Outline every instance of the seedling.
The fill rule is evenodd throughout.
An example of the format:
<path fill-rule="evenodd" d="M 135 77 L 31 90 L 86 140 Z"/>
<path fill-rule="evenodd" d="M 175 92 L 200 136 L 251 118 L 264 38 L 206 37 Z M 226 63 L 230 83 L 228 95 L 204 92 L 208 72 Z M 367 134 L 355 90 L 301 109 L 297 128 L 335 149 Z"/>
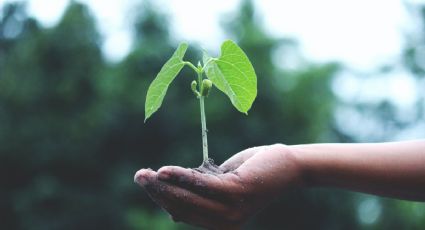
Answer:
<path fill-rule="evenodd" d="M 145 122 L 155 112 L 159 109 L 169 86 L 185 65 L 194 70 L 197 77 L 191 84 L 191 88 L 194 94 L 200 103 L 200 107 L 202 134 L 203 158 L 203 165 L 209 162 L 205 108 L 205 99 L 208 95 L 213 85 L 227 95 L 234 107 L 239 111 L 246 114 L 251 107 L 254 100 L 257 94 L 257 78 L 253 66 L 244 52 L 237 44 L 230 40 L 226 40 L 221 46 L 221 55 L 217 58 L 210 57 L 204 50 L 203 57 L 203 65 L 199 62 L 196 66 L 190 62 L 182 60 L 188 47 L 187 43 L 181 43 L 170 59 L 166 62 L 149 87 L 147 94 L 145 106 Z"/>

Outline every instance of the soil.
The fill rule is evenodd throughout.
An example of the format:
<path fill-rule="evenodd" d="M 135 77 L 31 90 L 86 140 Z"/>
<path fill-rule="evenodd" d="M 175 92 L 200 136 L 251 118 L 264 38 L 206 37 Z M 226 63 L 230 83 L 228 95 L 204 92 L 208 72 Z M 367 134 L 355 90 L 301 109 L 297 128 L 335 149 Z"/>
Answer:
<path fill-rule="evenodd" d="M 202 173 L 209 174 L 217 175 L 218 174 L 222 174 L 225 172 L 222 170 L 215 164 L 213 159 L 209 158 L 208 159 L 208 160 L 203 162 L 198 168 L 194 168 L 194 170 L 195 170 Z"/>

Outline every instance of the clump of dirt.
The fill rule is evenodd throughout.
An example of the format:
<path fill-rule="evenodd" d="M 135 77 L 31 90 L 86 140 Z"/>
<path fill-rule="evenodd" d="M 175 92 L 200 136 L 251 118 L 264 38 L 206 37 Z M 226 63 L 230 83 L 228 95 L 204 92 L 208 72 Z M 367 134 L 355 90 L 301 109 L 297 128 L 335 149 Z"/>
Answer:
<path fill-rule="evenodd" d="M 203 162 L 198 168 L 195 168 L 193 169 L 199 172 L 207 174 L 212 174 L 216 175 L 218 174 L 222 174 L 225 172 L 222 170 L 215 164 L 213 159 L 209 158 L 208 159 L 208 160 Z"/>

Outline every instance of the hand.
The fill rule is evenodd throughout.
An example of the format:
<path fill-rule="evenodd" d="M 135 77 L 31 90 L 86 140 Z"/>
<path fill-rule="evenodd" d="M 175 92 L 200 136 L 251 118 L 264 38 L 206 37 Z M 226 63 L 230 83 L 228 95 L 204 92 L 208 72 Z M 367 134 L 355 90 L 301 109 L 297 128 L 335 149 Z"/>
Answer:
<path fill-rule="evenodd" d="M 259 210 L 264 207 L 284 190 L 299 185 L 300 171 L 292 154 L 287 146 L 280 144 L 250 148 L 238 153 L 218 167 L 225 172 L 221 174 L 211 174 L 201 173 L 195 170 L 172 166 L 163 167 L 156 172 L 149 169 L 141 169 L 135 175 L 135 182 L 144 187 L 153 200 L 157 202 L 164 209 L 169 212 L 174 221 L 182 221 L 186 223 L 211 229 L 239 229 L 245 221 Z"/>

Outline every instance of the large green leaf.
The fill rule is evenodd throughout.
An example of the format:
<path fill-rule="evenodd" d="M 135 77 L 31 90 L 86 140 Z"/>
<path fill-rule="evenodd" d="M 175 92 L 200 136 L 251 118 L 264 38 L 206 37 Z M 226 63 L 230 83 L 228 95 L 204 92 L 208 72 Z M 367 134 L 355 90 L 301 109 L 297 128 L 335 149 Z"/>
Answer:
<path fill-rule="evenodd" d="M 166 62 L 149 87 L 146 98 L 145 107 L 145 121 L 155 112 L 159 109 L 166 94 L 168 88 L 171 83 L 184 66 L 183 58 L 188 47 L 187 43 L 181 43 L 170 59 Z"/>
<path fill-rule="evenodd" d="M 247 114 L 248 110 L 250 109 L 257 94 L 257 78 L 253 67 L 247 56 L 240 47 L 231 40 L 226 40 L 221 47 L 221 54 L 219 58 L 211 58 L 204 52 L 203 60 L 207 77 L 211 80 L 216 87 L 227 95 L 236 109 L 243 113 Z"/>

